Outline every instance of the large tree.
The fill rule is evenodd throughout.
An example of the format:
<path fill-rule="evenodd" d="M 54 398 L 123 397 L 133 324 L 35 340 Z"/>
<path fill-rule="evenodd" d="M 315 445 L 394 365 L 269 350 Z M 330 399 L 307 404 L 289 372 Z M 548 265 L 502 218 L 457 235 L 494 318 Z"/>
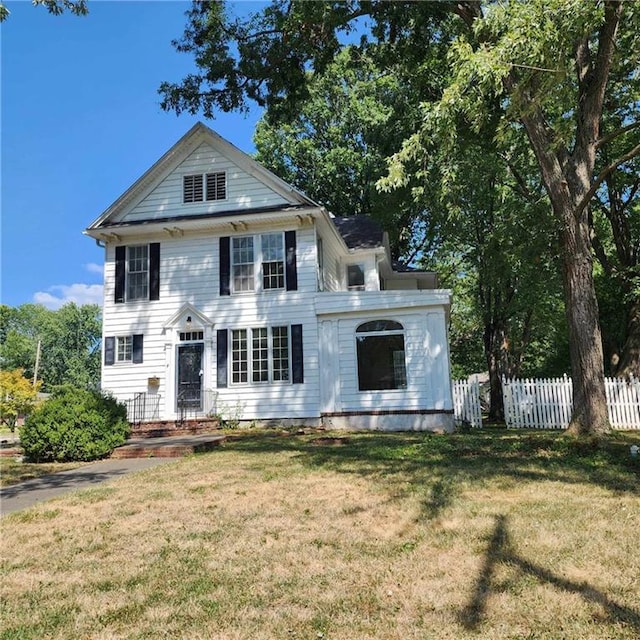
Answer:
<path fill-rule="evenodd" d="M 243 109 L 251 99 L 283 115 L 307 94 L 307 69 L 321 73 L 345 42 L 338 37 L 360 35 L 363 50 L 373 41 L 391 44 L 386 54 L 416 70 L 424 60 L 420 45 L 441 38 L 441 26 L 455 13 L 468 30 L 450 43 L 450 59 L 456 74 L 437 106 L 444 119 L 460 113 L 473 127 L 482 122 L 497 100 L 504 108 L 503 125 L 523 127 L 537 160 L 540 175 L 555 215 L 561 256 L 574 390 L 574 410 L 570 429 L 577 433 L 600 433 L 609 429 L 606 407 L 602 346 L 593 273 L 591 202 L 601 183 L 624 162 L 640 154 L 640 146 L 630 143 L 596 175 L 597 160 L 613 141 L 624 141 L 637 124 L 633 116 L 615 131 L 601 132 L 608 80 L 624 60 L 637 59 L 640 9 L 636 4 L 610 0 L 592 4 L 576 0 L 535 0 L 524 2 L 485 3 L 469 1 L 431 3 L 339 2 L 310 3 L 276 1 L 248 19 L 233 18 L 220 3 L 194 2 L 183 39 L 176 43 L 178 50 L 193 53 L 200 73 L 191 74 L 179 84 L 163 84 L 164 108 L 212 114 L 217 110 Z M 419 132 L 408 145 L 403 160 L 419 151 Z M 637 73 L 626 78 L 628 83 L 638 82 Z M 424 97 L 433 109 L 433 96 Z"/>
<path fill-rule="evenodd" d="M 454 147 L 443 149 L 435 136 L 430 142 L 428 155 L 410 171 L 412 179 L 400 189 L 379 190 L 375 185 L 387 173 L 386 160 L 412 131 L 419 111 L 420 96 L 414 85 L 431 81 L 434 95 L 440 95 L 436 83 L 445 84 L 446 76 L 403 77 L 403 68 L 378 67 L 384 45 L 372 47 L 365 57 L 354 46 L 343 49 L 321 75 L 313 77 L 308 86 L 309 96 L 300 106 L 297 113 L 285 123 L 271 122 L 268 109 L 257 127 L 255 137 L 258 160 L 340 216 L 369 214 L 390 231 L 393 257 L 416 262 L 442 273 L 442 283 L 456 291 L 452 313 L 452 362 L 457 376 L 488 369 L 491 389 L 490 419 L 502 419 L 501 377 L 518 376 L 525 367 L 542 366 L 540 344 L 552 334 L 558 284 L 552 269 L 550 210 L 536 174 L 532 155 L 516 132 L 499 147 L 495 142 L 495 118 L 479 133 L 463 126 Z M 532 237 L 530 227 L 536 227 L 538 232 Z"/>

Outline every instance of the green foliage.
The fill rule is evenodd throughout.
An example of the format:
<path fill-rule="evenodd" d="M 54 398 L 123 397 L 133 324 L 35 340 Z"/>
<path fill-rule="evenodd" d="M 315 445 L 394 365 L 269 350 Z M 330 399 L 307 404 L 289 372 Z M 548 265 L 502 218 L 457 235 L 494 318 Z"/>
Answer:
<path fill-rule="evenodd" d="M 301 104 L 298 112 L 285 123 L 278 123 L 269 109 L 258 124 L 254 138 L 258 161 L 323 205 L 337 216 L 370 215 L 389 233 L 392 253 L 396 258 L 413 256 L 425 241 L 424 233 L 420 233 L 420 223 L 423 218 L 422 203 L 414 201 L 408 189 L 381 193 L 375 185 L 386 172 L 386 159 L 410 132 L 418 115 L 418 98 L 409 81 L 403 81 L 400 70 L 382 70 L 377 62 L 381 47 L 370 47 L 367 52 L 358 52 L 355 47 L 346 47 L 324 71 L 309 80 L 307 100 Z"/>
<path fill-rule="evenodd" d="M 76 15 L 80 16 L 89 14 L 86 0 L 30 0 L 34 6 L 44 6 L 51 15 L 60 15 L 67 10 Z M 10 12 L 4 4 L 0 3 L 0 23 L 9 18 Z"/>
<path fill-rule="evenodd" d="M 38 462 L 86 461 L 104 457 L 116 447 L 124 443 L 129 433 L 129 425 L 126 419 L 126 407 L 110 397 L 95 391 L 89 391 L 65 386 L 57 388 L 51 398 L 30 415 L 20 433 L 21 443 L 27 457 L 31 460 Z"/>
<path fill-rule="evenodd" d="M 73 303 L 68 303 L 56 311 L 50 310 L 41 305 L 27 304 L 15 308 L 0 305 L 0 368 L 5 369 L 23 368 L 27 377 L 33 378 L 38 340 L 41 342 L 41 357 L 37 377 L 43 381 L 43 391 L 49 391 L 57 385 L 68 384 L 84 388 L 97 388 L 100 377 L 101 309 L 96 305 L 77 305 Z"/>

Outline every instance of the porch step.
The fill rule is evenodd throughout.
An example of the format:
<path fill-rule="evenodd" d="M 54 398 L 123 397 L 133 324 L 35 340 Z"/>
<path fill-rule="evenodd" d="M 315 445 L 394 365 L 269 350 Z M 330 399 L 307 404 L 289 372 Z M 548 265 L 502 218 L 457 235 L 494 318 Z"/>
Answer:
<path fill-rule="evenodd" d="M 226 439 L 225 435 L 202 434 L 200 435 L 188 435 L 157 437 L 135 438 L 130 439 L 123 445 L 115 449 L 110 457 L 115 459 L 130 458 L 163 457 L 180 457 L 191 454 L 211 451 L 221 444 Z"/>
<path fill-rule="evenodd" d="M 186 420 L 181 423 L 173 421 L 164 421 L 148 422 L 132 425 L 131 430 L 130 437 L 134 439 L 143 438 L 152 438 L 169 437 L 185 435 L 196 435 L 212 433 L 219 429 L 219 421 L 216 419 L 204 419 L 202 420 Z"/>

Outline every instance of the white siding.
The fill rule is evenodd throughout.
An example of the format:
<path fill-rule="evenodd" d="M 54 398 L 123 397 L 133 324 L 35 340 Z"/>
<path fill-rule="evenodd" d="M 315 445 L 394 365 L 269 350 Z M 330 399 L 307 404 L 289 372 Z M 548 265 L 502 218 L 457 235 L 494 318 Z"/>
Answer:
<path fill-rule="evenodd" d="M 235 406 L 237 402 L 244 406 L 243 419 L 317 416 L 319 391 L 317 322 L 313 305 L 308 303 L 316 293 L 315 236 L 313 227 L 296 228 L 298 290 L 294 292 L 281 291 L 224 296 L 219 296 L 219 237 L 212 235 L 161 239 L 160 258 L 160 300 L 114 304 L 115 245 L 108 245 L 106 252 L 105 277 L 105 303 L 103 313 L 103 336 L 144 334 L 143 363 L 103 366 L 102 386 L 122 400 L 130 398 L 137 392 L 151 392 L 146 380 L 155 376 L 159 378 L 160 410 L 162 416 L 169 419 L 175 417 L 175 356 L 178 330 L 184 330 L 184 324 L 166 327 L 167 323 L 187 301 L 212 321 L 212 325 L 200 328 L 195 321 L 193 328 L 205 330 L 205 360 L 203 388 L 217 390 L 221 402 Z M 304 347 L 304 384 L 276 384 L 252 386 L 233 386 L 217 389 L 216 372 L 216 330 L 302 323 Z"/>
<path fill-rule="evenodd" d="M 370 292 L 317 294 L 316 310 L 320 317 L 321 353 L 321 366 L 323 373 L 321 402 L 323 412 L 341 412 L 375 410 L 419 410 L 452 411 L 449 355 L 447 339 L 445 307 L 448 303 L 448 292 L 417 292 L 402 294 L 387 291 L 376 293 Z M 407 390 L 359 391 L 358 384 L 355 331 L 359 324 L 376 319 L 396 320 L 404 327 L 407 382 Z"/>
<path fill-rule="evenodd" d="M 179 331 L 184 331 L 187 314 L 192 316 L 192 329 L 204 331 L 203 389 L 215 391 L 221 413 L 247 420 L 308 419 L 319 418 L 321 413 L 378 410 L 422 410 L 447 411 L 452 409 L 445 311 L 449 303 L 449 293 L 445 291 L 317 292 L 316 249 L 315 229 L 312 225 L 300 226 L 297 221 L 281 231 L 296 228 L 298 290 L 219 296 L 219 236 L 187 234 L 181 237 L 127 238 L 127 244 L 160 241 L 160 300 L 114 304 L 115 244 L 108 244 L 106 252 L 105 277 L 104 336 L 144 334 L 143 363 L 103 366 L 103 387 L 124 401 L 138 392 L 156 393 L 160 395 L 159 412 L 161 419 L 176 419 L 176 354 Z M 217 330 L 292 325 L 303 325 L 304 365 L 304 384 L 281 383 L 217 386 Z M 354 329 L 364 321 L 382 318 L 396 320 L 404 326 L 408 389 L 360 392 L 358 388 Z M 325 264 L 343 263 L 334 243 L 326 242 Z M 148 378 L 157 377 L 161 383 L 156 387 L 148 387 Z"/>
<path fill-rule="evenodd" d="M 279 194 L 217 152 L 208 144 L 202 144 L 187 157 L 182 163 L 157 185 L 124 217 L 123 222 L 161 219 L 170 216 L 213 214 L 223 211 L 231 211 L 284 205 L 288 202 Z M 189 175 L 225 171 L 227 179 L 227 196 L 226 200 L 183 204 L 183 175 Z"/>

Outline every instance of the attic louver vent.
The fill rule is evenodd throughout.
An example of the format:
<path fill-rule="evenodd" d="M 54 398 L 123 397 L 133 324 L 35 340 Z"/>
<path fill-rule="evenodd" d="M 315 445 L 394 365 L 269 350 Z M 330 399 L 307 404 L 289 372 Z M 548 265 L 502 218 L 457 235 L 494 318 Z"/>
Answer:
<path fill-rule="evenodd" d="M 202 202 L 206 193 L 206 201 L 226 200 L 226 176 L 225 172 L 217 172 L 204 175 L 200 174 L 183 176 L 183 203 Z"/>
<path fill-rule="evenodd" d="M 210 173 L 206 175 L 206 195 L 207 201 L 216 200 L 222 200 L 226 199 L 226 177 L 225 172 L 219 172 L 215 173 Z"/>

